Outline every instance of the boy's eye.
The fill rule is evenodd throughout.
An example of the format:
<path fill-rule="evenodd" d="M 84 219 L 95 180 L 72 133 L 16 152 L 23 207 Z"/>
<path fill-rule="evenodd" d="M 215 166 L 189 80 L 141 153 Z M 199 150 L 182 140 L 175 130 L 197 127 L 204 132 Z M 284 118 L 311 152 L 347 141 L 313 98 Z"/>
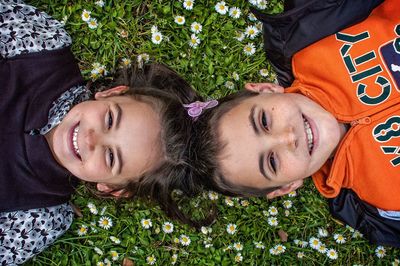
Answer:
<path fill-rule="evenodd" d="M 113 124 L 113 119 L 111 111 L 109 111 L 108 114 L 108 129 L 111 129 Z"/>
<path fill-rule="evenodd" d="M 112 167 L 114 163 L 114 155 L 112 150 L 110 148 L 108 153 L 109 159 L 109 163 L 110 167 Z"/>
<path fill-rule="evenodd" d="M 276 162 L 275 158 L 274 153 L 271 153 L 269 157 L 269 160 L 270 168 L 274 171 L 272 172 L 276 173 Z"/>
<path fill-rule="evenodd" d="M 269 127 L 266 115 L 264 111 L 262 112 L 261 121 L 262 127 L 266 129 L 267 130 L 269 130 Z"/>

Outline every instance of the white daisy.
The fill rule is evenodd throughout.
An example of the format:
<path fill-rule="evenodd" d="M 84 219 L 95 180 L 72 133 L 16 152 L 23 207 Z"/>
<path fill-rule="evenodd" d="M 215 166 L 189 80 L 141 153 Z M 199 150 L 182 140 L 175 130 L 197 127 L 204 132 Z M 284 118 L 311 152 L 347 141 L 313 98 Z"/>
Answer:
<path fill-rule="evenodd" d="M 239 242 L 233 244 L 233 248 L 237 250 L 237 251 L 241 251 L 243 249 L 243 245 Z"/>
<path fill-rule="evenodd" d="M 237 31 L 235 34 L 237 35 L 234 37 L 234 38 L 239 41 L 240 41 L 240 42 L 244 40 L 245 36 L 246 35 L 242 32 Z"/>
<path fill-rule="evenodd" d="M 248 26 L 245 30 L 245 35 L 251 39 L 254 39 L 259 33 L 260 32 L 257 27 L 253 26 Z"/>
<path fill-rule="evenodd" d="M 321 237 L 327 237 L 328 235 L 328 231 L 324 228 L 318 228 L 318 236 Z"/>
<path fill-rule="evenodd" d="M 94 247 L 94 251 L 99 255 L 103 255 L 104 254 L 102 250 L 100 248 L 96 247 Z"/>
<path fill-rule="evenodd" d="M 127 58 L 122 58 L 122 65 L 125 67 L 130 67 L 131 65 L 131 59 Z"/>
<path fill-rule="evenodd" d="M 154 265 L 156 261 L 156 259 L 154 255 L 152 255 L 147 257 L 146 256 L 146 260 L 147 264 L 152 265 Z"/>
<path fill-rule="evenodd" d="M 229 16 L 235 19 L 238 19 L 241 15 L 241 10 L 239 8 L 235 7 L 231 7 L 229 10 Z"/>
<path fill-rule="evenodd" d="M 253 5 L 257 5 L 259 1 L 260 0 L 249 0 L 249 3 Z"/>
<path fill-rule="evenodd" d="M 97 266 L 105 266 L 105 263 L 102 261 L 98 261 L 96 265 Z"/>
<path fill-rule="evenodd" d="M 337 254 L 336 250 L 332 249 L 328 249 L 326 253 L 328 257 L 329 258 L 333 260 L 337 259 L 338 258 L 338 254 Z"/>
<path fill-rule="evenodd" d="M 305 256 L 304 252 L 298 252 L 297 254 L 297 258 L 301 259 Z"/>
<path fill-rule="evenodd" d="M 91 14 L 90 16 L 91 12 L 86 10 L 85 8 L 82 13 L 81 17 L 84 22 L 88 22 L 90 20 L 91 16 Z"/>
<path fill-rule="evenodd" d="M 217 193 L 213 191 L 209 191 L 208 196 L 210 200 L 215 201 L 217 200 L 219 196 L 218 195 Z"/>
<path fill-rule="evenodd" d="M 364 235 L 357 230 L 356 229 L 352 235 L 352 238 L 362 238 L 363 236 Z"/>
<path fill-rule="evenodd" d="M 269 73 L 268 69 L 260 69 L 260 71 L 259 72 L 262 77 L 266 77 L 270 74 Z"/>
<path fill-rule="evenodd" d="M 98 224 L 101 228 L 102 228 L 107 230 L 111 228 L 113 224 L 113 223 L 111 218 L 106 216 L 103 216 L 99 219 Z"/>
<path fill-rule="evenodd" d="M 257 20 L 256 16 L 252 13 L 251 12 L 248 16 L 248 19 L 253 22 L 256 21 L 257 21 Z"/>
<path fill-rule="evenodd" d="M 232 235 L 236 233 L 236 231 L 237 225 L 235 224 L 228 224 L 226 228 L 227 232 Z"/>
<path fill-rule="evenodd" d="M 189 46 L 194 47 L 192 48 L 196 48 L 200 43 L 200 40 L 194 33 L 193 35 L 192 33 L 191 38 L 189 41 Z"/>
<path fill-rule="evenodd" d="M 202 26 L 201 24 L 197 22 L 193 22 L 191 25 L 191 31 L 197 34 L 201 32 L 202 30 Z"/>
<path fill-rule="evenodd" d="M 120 239 L 114 236 L 110 236 L 110 238 L 109 236 L 110 240 L 116 244 L 120 244 L 121 243 Z"/>
<path fill-rule="evenodd" d="M 250 205 L 248 204 L 250 204 L 248 200 L 243 200 L 240 202 L 241 206 L 246 207 Z"/>
<path fill-rule="evenodd" d="M 327 251 L 326 245 L 325 244 L 321 244 L 318 248 L 318 250 L 317 248 L 318 252 L 323 253 L 321 254 L 325 254 Z"/>
<path fill-rule="evenodd" d="M 256 248 L 261 249 L 265 249 L 265 247 L 262 242 L 254 242 Z"/>
<path fill-rule="evenodd" d="M 321 244 L 320 240 L 318 238 L 312 237 L 311 237 L 309 241 L 309 243 L 310 247 L 314 249 L 318 249 Z"/>
<path fill-rule="evenodd" d="M 177 254 L 173 254 L 171 257 L 171 263 L 172 265 L 176 264 L 178 256 Z"/>
<path fill-rule="evenodd" d="M 159 32 L 158 27 L 155 25 L 154 24 L 151 28 L 151 32 L 152 34 L 158 32 Z"/>
<path fill-rule="evenodd" d="M 257 6 L 259 9 L 263 10 L 267 8 L 267 1 L 265 0 L 259 0 Z"/>
<path fill-rule="evenodd" d="M 340 244 L 342 244 L 346 242 L 346 238 L 341 234 L 335 234 L 334 237 L 335 241 Z"/>
<path fill-rule="evenodd" d="M 174 243 L 177 244 L 180 242 L 179 238 L 175 237 L 173 240 Z"/>
<path fill-rule="evenodd" d="M 255 51 L 255 47 L 253 43 L 248 43 L 248 44 L 244 46 L 243 50 L 245 54 L 249 56 L 254 54 L 256 50 Z"/>
<path fill-rule="evenodd" d="M 269 217 L 268 220 L 268 224 L 272 226 L 276 226 L 278 225 L 278 221 L 276 217 Z"/>
<path fill-rule="evenodd" d="M 100 7 L 104 7 L 105 4 L 104 1 L 100 0 L 98 1 L 97 1 L 94 3 Z"/>
<path fill-rule="evenodd" d="M 386 256 L 386 251 L 384 247 L 383 246 L 379 246 L 375 249 L 375 253 L 378 258 L 384 258 L 382 257 Z"/>
<path fill-rule="evenodd" d="M 152 221 L 149 219 L 142 219 L 141 222 L 143 228 L 148 229 L 152 227 Z"/>
<path fill-rule="evenodd" d="M 276 250 L 277 254 L 280 254 L 285 252 L 286 248 L 286 247 L 280 244 L 277 245 L 273 248 Z"/>
<path fill-rule="evenodd" d="M 118 260 L 119 255 L 117 254 L 119 253 L 113 250 L 111 250 L 110 253 L 112 260 L 114 261 Z"/>
<path fill-rule="evenodd" d="M 104 262 L 105 266 L 111 266 L 111 261 L 106 258 L 105 257 Z"/>
<path fill-rule="evenodd" d="M 268 210 L 269 214 L 275 216 L 278 214 L 278 209 L 274 206 L 270 206 Z"/>
<path fill-rule="evenodd" d="M 182 234 L 180 237 L 180 243 L 184 246 L 188 246 L 191 242 L 190 238 L 187 236 Z"/>
<path fill-rule="evenodd" d="M 92 29 L 96 29 L 98 26 L 97 20 L 94 18 L 90 18 L 90 19 L 87 23 L 89 28 Z"/>
<path fill-rule="evenodd" d="M 242 255 L 240 254 L 242 253 L 237 253 L 235 257 L 235 262 L 241 262 L 243 259 Z"/>
<path fill-rule="evenodd" d="M 155 44 L 160 44 L 163 38 L 163 35 L 159 32 L 156 32 L 152 33 L 152 42 Z"/>
<path fill-rule="evenodd" d="M 236 81 L 238 81 L 240 78 L 238 73 L 237 72 L 233 72 L 232 74 L 232 78 Z"/>
<path fill-rule="evenodd" d="M 215 5 L 215 10 L 220 14 L 225 15 L 228 11 L 228 7 L 227 7 L 225 2 L 223 1 L 219 2 Z"/>
<path fill-rule="evenodd" d="M 88 230 L 88 227 L 85 225 L 81 225 L 77 232 L 77 233 L 79 236 L 83 236 L 87 234 Z"/>
<path fill-rule="evenodd" d="M 288 193 L 288 196 L 291 197 L 296 197 L 297 196 L 297 192 L 296 191 L 292 191 Z"/>
<path fill-rule="evenodd" d="M 121 31 L 120 29 L 119 35 L 123 38 L 127 38 L 129 35 L 128 31 L 122 29 Z"/>
<path fill-rule="evenodd" d="M 174 225 L 173 224 L 169 222 L 165 222 L 162 227 L 164 232 L 167 233 L 172 233 L 174 228 Z"/>
<path fill-rule="evenodd" d="M 175 16 L 174 20 L 176 24 L 181 25 L 183 25 L 185 22 L 185 18 L 182 16 L 178 16 L 180 15 L 176 16 Z"/>
<path fill-rule="evenodd" d="M 194 5 L 194 0 L 184 0 L 183 5 L 183 7 L 187 10 L 192 10 Z"/>
<path fill-rule="evenodd" d="M 144 54 L 140 54 L 137 56 L 137 60 L 138 66 L 140 69 L 142 68 L 144 63 L 148 63 L 149 62 L 149 58 L 150 58 L 148 54 L 146 53 L 142 53 Z"/>
<path fill-rule="evenodd" d="M 225 197 L 225 201 L 226 205 L 230 206 L 230 207 L 234 206 L 234 202 L 231 197 Z"/>
<path fill-rule="evenodd" d="M 229 89 L 234 89 L 234 83 L 231 81 L 226 81 L 224 86 Z M 233 206 L 233 200 L 232 202 L 231 200 L 232 204 L 232 205 L 229 206 Z"/>

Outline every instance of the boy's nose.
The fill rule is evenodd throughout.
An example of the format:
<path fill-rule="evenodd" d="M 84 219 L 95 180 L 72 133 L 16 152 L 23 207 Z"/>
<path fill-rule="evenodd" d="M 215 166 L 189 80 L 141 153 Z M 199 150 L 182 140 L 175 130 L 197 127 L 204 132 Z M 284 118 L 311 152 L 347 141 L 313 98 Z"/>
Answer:
<path fill-rule="evenodd" d="M 283 147 L 286 147 L 293 151 L 297 148 L 298 144 L 298 140 L 293 126 L 289 126 L 282 130 L 281 132 L 277 133 L 276 140 L 276 144 Z"/>

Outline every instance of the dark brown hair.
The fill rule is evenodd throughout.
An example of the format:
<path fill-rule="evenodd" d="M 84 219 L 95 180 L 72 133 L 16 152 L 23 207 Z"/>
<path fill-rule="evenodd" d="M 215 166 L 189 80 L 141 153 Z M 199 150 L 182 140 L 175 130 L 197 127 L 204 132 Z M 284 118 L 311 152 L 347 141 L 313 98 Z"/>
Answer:
<path fill-rule="evenodd" d="M 140 69 L 137 65 L 119 72 L 115 81 L 109 84 L 92 84 L 92 88 L 98 91 L 120 85 L 129 86 L 129 90 L 126 94 L 131 95 L 139 100 L 151 101 L 153 105 L 157 106 L 157 110 L 160 114 L 162 147 L 164 152 L 164 160 L 160 165 L 123 186 L 115 186 L 113 192 L 122 190 L 126 197 L 140 197 L 149 198 L 157 202 L 168 215 L 191 225 L 198 227 L 213 220 L 213 214 L 203 221 L 194 221 L 181 212 L 171 194 L 172 190 L 179 189 L 189 197 L 200 191 L 198 175 L 194 175 L 189 159 L 191 155 L 190 140 L 190 135 L 192 131 L 193 122 L 182 105 L 202 99 L 190 85 L 173 70 L 162 64 L 149 64 Z M 95 184 L 88 183 L 91 191 L 101 197 L 110 197 L 110 193 L 101 193 L 95 189 Z"/>

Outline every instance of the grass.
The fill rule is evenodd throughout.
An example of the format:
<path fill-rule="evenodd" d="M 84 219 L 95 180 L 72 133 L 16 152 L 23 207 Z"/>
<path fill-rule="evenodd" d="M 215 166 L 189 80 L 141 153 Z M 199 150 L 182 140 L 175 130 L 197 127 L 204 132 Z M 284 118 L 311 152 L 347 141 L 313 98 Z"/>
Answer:
<path fill-rule="evenodd" d="M 219 217 L 214 224 L 200 232 L 167 218 L 157 206 L 143 201 L 120 202 L 91 198 L 82 186 L 73 197 L 73 201 L 82 211 L 82 217 L 76 217 L 70 230 L 51 247 L 27 263 L 33 265 L 98 265 L 105 264 L 143 265 L 154 261 L 154 265 L 169 265 L 177 255 L 176 265 L 232 265 L 236 263 L 246 265 L 389 265 L 400 257 L 400 250 L 386 247 L 384 257 L 377 256 L 377 246 L 369 245 L 367 241 L 333 219 L 329 214 L 326 201 L 318 194 L 311 181 L 307 181 L 305 187 L 299 190 L 296 196 L 269 201 L 265 199 L 233 199 L 207 192 L 194 199 L 181 199 L 183 209 L 198 216 L 207 213 L 210 203 L 218 203 Z M 227 6 L 240 8 L 241 16 L 237 19 L 215 12 L 216 1 L 204 0 L 194 2 L 193 10 L 185 10 L 182 1 L 172 1 L 106 0 L 103 7 L 96 5 L 95 1 L 35 0 L 29 2 L 62 21 L 74 40 L 73 49 L 85 78 L 104 78 L 103 73 L 110 72 L 107 76 L 123 64 L 149 57 L 151 61 L 163 62 L 169 65 L 191 82 L 198 92 L 205 96 L 217 98 L 242 88 L 246 81 L 273 81 L 275 77 L 262 51 L 262 38 L 260 33 L 253 40 L 246 36 L 241 42 L 236 38 L 250 25 L 257 26 L 257 22 L 248 18 L 250 4 L 246 1 L 226 1 Z M 329 249 L 337 251 L 337 259 L 332 259 L 309 246 L 301 247 L 297 240 L 308 241 L 315 236 Z M 196 35 L 201 41 L 195 49 L 188 44 L 192 34 L 189 26 L 194 22 L 202 24 L 202 31 Z M 90 17 L 97 19 L 98 26 L 92 30 L 81 18 L 83 10 L 91 11 Z M 282 1 L 270 0 L 265 11 L 276 14 L 282 10 Z M 152 26 L 156 26 L 163 38 L 159 45 L 152 42 Z M 243 50 L 248 43 L 255 44 L 254 55 L 246 55 Z M 112 224 L 109 229 L 104 229 L 99 222 L 105 216 Z M 167 221 L 173 224 L 173 233 L 165 233 L 163 227 Z M 178 14 L 186 19 L 184 25 L 179 25 L 173 21 Z M 334 234 L 341 234 L 345 239 L 345 243 L 339 245 L 334 238 Z M 236 230 L 232 235 L 226 231 L 229 224 L 236 225 Z M 323 237 L 318 233 L 322 229 L 326 230 L 327 236 Z M 190 243 L 185 247 L 185 239 L 190 239 Z"/>

